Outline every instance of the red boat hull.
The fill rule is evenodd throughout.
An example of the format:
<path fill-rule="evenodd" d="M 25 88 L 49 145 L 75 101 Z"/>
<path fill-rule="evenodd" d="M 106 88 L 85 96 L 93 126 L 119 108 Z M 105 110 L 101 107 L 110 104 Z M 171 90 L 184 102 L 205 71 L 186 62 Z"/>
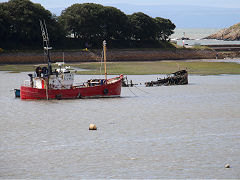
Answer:
<path fill-rule="evenodd" d="M 20 93 L 21 100 L 22 99 L 70 99 L 87 98 L 108 97 L 119 97 L 121 93 L 121 86 L 122 76 L 115 78 L 118 80 L 117 81 L 107 84 L 93 86 L 87 87 L 81 86 L 77 86 L 70 89 L 40 89 L 27 86 L 21 86 Z"/>

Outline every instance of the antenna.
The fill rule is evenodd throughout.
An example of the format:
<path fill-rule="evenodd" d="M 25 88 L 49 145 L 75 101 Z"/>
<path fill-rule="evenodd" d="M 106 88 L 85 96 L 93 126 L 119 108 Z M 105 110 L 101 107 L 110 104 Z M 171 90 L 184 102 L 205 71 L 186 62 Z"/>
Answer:
<path fill-rule="evenodd" d="M 52 69 L 50 55 L 49 50 L 53 48 L 49 47 L 49 38 L 48 36 L 46 24 L 44 19 L 42 22 L 42 20 L 38 20 L 40 21 L 40 25 L 42 34 L 43 42 L 44 55 L 47 57 L 48 61 L 48 75 L 51 75 L 52 73 Z"/>

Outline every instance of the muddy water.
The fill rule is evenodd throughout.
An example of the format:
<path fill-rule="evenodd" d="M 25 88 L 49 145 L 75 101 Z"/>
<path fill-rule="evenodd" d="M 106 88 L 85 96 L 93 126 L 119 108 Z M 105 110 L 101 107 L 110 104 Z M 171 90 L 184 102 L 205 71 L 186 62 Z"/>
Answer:
<path fill-rule="evenodd" d="M 32 179 L 36 178 L 45 179 L 88 178 L 224 178 L 240 178 L 240 75 L 204 76 L 189 76 L 190 85 L 183 86 L 159 87 L 148 88 L 143 86 L 122 89 L 122 97 L 110 99 L 59 100 L 49 101 L 23 101 L 14 98 L 13 92 L 9 90 L 19 86 L 27 76 L 26 73 L 15 74 L 0 72 L 0 179 Z M 138 83 L 156 79 L 156 74 L 146 76 L 128 76 L 133 82 Z M 98 126 L 98 131 L 88 131 L 89 123 L 94 123 Z M 93 76 L 77 76 L 77 80 L 82 81 Z M 231 165 L 230 169 L 223 168 L 226 163 Z"/>

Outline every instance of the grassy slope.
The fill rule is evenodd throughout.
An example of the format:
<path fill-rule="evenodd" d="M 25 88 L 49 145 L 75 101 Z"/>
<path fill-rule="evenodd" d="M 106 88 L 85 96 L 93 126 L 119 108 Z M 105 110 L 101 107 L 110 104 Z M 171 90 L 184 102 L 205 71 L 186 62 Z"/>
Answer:
<path fill-rule="evenodd" d="M 240 74 L 240 64 L 233 63 L 215 62 L 202 62 L 196 61 L 192 62 L 180 61 L 159 61 L 155 62 L 116 62 L 107 64 L 108 70 L 108 74 L 123 74 L 127 75 L 134 74 L 138 75 L 145 74 L 168 74 L 177 71 L 178 67 L 183 68 L 187 67 L 190 74 L 212 75 L 217 74 Z M 90 71 L 78 71 L 78 74 L 100 74 L 100 63 L 82 63 L 80 64 L 74 64 L 69 66 L 82 68 L 86 69 L 90 69 Z M 3 71 L 19 72 L 28 71 L 34 71 L 34 65 L 0 65 L 0 70 Z M 104 74 L 104 67 L 102 64 L 102 74 Z"/>

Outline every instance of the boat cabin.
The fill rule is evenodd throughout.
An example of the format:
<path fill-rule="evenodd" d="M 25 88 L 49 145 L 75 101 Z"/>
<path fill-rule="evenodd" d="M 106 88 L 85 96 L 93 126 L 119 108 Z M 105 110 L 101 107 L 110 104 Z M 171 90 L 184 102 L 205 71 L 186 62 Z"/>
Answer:
<path fill-rule="evenodd" d="M 35 73 L 33 74 L 28 74 L 30 78 L 29 85 L 32 87 L 39 89 L 46 89 L 48 84 L 48 88 L 51 89 L 68 89 L 72 88 L 74 81 L 74 74 L 69 71 L 70 70 L 62 69 L 55 69 L 49 76 L 48 71 L 49 70 L 45 67 L 41 68 L 42 67 L 37 67 Z"/>

